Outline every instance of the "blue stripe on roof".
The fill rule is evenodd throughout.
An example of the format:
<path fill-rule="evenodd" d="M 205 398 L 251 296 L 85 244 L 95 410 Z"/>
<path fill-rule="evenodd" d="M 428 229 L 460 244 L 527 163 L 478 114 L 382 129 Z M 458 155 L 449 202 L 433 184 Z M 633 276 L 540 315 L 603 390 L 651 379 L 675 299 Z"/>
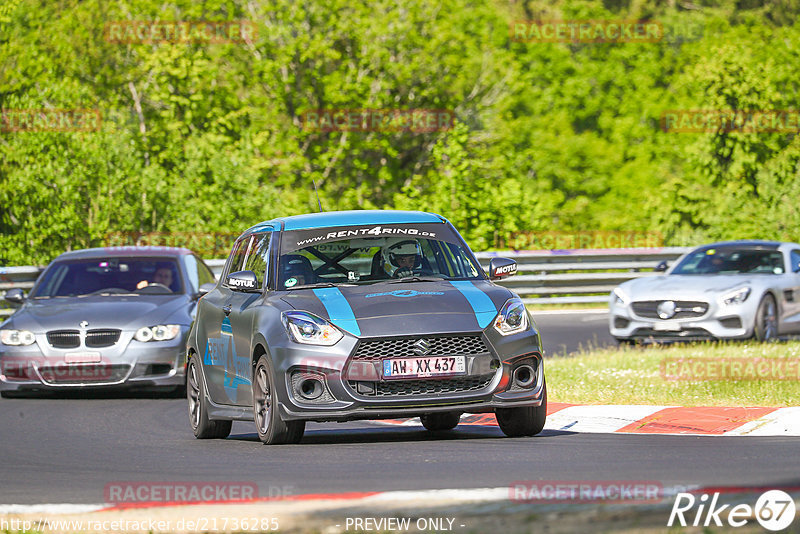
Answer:
<path fill-rule="evenodd" d="M 487 294 L 478 288 L 470 281 L 450 281 L 451 285 L 458 289 L 467 300 L 473 309 L 480 328 L 484 328 L 490 324 L 498 312 L 494 304 Z"/>
<path fill-rule="evenodd" d="M 377 224 L 428 223 L 441 223 L 445 221 L 443 217 L 431 213 L 411 211 L 377 210 L 355 210 L 351 211 L 326 212 L 294 216 L 283 219 L 285 224 L 284 230 L 297 230 L 319 228 Z"/>
<path fill-rule="evenodd" d="M 351 307 L 339 288 L 330 288 L 314 289 L 313 292 L 320 300 L 327 311 L 330 321 L 338 327 L 356 336 L 361 336 L 361 331 Z"/>

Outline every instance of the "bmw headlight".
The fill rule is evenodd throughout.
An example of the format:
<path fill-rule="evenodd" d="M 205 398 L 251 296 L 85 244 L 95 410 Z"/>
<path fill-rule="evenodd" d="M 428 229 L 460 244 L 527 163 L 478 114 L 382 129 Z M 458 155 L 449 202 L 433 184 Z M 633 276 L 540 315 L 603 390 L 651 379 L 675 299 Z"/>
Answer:
<path fill-rule="evenodd" d="M 328 321 L 315 315 L 306 312 L 294 311 L 292 312 L 282 312 L 282 322 L 292 340 L 298 343 L 316 345 L 331 346 L 335 344 L 343 338 L 342 332 Z"/>
<path fill-rule="evenodd" d="M 743 287 L 732 291 L 725 294 L 721 297 L 722 302 L 726 305 L 730 305 L 739 304 L 743 303 L 748 297 L 751 291 L 751 287 Z"/>
<path fill-rule="evenodd" d="M 626 306 L 628 303 L 628 297 L 620 287 L 618 287 L 613 290 L 612 294 L 613 300 L 613 304 L 617 306 Z"/>
<path fill-rule="evenodd" d="M 528 327 L 528 314 L 524 304 L 520 298 L 511 298 L 504 304 L 494 322 L 494 327 L 500 334 L 505 336 L 519 333 L 525 331 Z"/>
<path fill-rule="evenodd" d="M 139 328 L 133 338 L 140 342 L 159 341 L 164 341 L 173 339 L 180 333 L 180 325 L 171 325 L 159 325 Z"/>
<path fill-rule="evenodd" d="M 16 346 L 27 346 L 33 344 L 35 341 L 35 335 L 31 332 L 27 330 L 2 329 L 0 332 L 0 342 L 5 345 Z"/>

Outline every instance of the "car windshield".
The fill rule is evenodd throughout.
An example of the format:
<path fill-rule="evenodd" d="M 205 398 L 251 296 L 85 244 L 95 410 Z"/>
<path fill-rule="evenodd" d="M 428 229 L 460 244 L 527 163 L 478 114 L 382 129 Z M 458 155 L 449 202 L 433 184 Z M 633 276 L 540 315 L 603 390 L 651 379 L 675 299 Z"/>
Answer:
<path fill-rule="evenodd" d="M 311 285 L 344 284 L 366 284 L 388 281 L 458 280 L 478 279 L 484 276 L 480 267 L 455 233 L 443 224 L 401 224 L 388 227 L 372 226 L 321 229 L 285 232 L 282 239 L 278 278 L 278 289 L 300 288 Z"/>
<path fill-rule="evenodd" d="M 780 274 L 784 272 L 782 253 L 775 250 L 770 250 L 747 248 L 709 248 L 694 251 L 685 257 L 670 274 L 692 275 L 713 274 Z"/>
<path fill-rule="evenodd" d="M 59 261 L 48 268 L 39 284 L 31 294 L 32 298 L 66 297 L 87 295 L 142 294 L 175 294 L 184 292 L 176 261 L 172 258 L 147 258 L 115 257 Z"/>

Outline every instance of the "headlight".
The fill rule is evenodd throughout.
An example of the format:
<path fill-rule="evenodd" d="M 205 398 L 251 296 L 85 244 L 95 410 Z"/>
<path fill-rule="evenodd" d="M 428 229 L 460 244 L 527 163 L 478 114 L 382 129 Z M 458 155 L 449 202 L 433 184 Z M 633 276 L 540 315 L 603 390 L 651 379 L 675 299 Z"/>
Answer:
<path fill-rule="evenodd" d="M 746 300 L 751 292 L 751 288 L 747 287 L 743 287 L 727 293 L 721 297 L 722 302 L 726 305 L 740 304 Z"/>
<path fill-rule="evenodd" d="M 282 312 L 282 320 L 284 325 L 292 340 L 298 343 L 316 345 L 331 346 L 335 344 L 344 337 L 342 332 L 329 322 L 312 314 L 305 312 Z"/>
<path fill-rule="evenodd" d="M 33 344 L 35 341 L 35 337 L 32 332 L 25 330 L 20 330 L 4 329 L 0 331 L 0 340 L 2 344 L 14 346 L 25 346 Z"/>
<path fill-rule="evenodd" d="M 180 325 L 155 325 L 157 326 L 145 327 L 140 328 L 134 335 L 134 339 L 141 342 L 158 341 L 162 341 L 174 339 L 180 333 Z"/>
<path fill-rule="evenodd" d="M 528 327 L 528 314 L 524 304 L 519 298 L 512 298 L 505 303 L 499 313 L 494 322 L 494 327 L 500 334 L 505 336 L 519 333 L 525 331 Z"/>
<path fill-rule="evenodd" d="M 628 297 L 621 288 L 617 287 L 612 291 L 613 301 L 614 305 L 621 306 L 626 306 L 628 303 Z"/>

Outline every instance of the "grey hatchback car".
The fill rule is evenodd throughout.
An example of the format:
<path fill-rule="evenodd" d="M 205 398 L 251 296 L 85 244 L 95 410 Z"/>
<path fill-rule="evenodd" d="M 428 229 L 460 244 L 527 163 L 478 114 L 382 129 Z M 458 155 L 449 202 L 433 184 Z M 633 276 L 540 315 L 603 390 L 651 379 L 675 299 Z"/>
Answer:
<path fill-rule="evenodd" d="M 352 211 L 311 214 L 276 219 L 253 226 L 237 239 L 217 286 L 202 298 L 188 341 L 187 391 L 191 426 L 197 438 L 227 438 L 233 420 L 255 421 L 259 439 L 267 444 L 296 443 L 302 438 L 306 421 L 340 421 L 419 416 L 427 430 L 442 431 L 456 427 L 462 413 L 495 413 L 501 430 L 509 436 L 537 435 L 544 427 L 547 399 L 540 335 L 523 302 L 511 291 L 492 282 L 454 227 L 442 216 L 421 212 L 385 211 Z M 493 258 L 489 267 L 492 280 L 515 273 L 516 262 L 503 258 Z"/>
<path fill-rule="evenodd" d="M 149 247 L 112 247 L 80 250 L 61 254 L 41 274 L 27 297 L 20 289 L 9 290 L 5 298 L 23 305 L 0 326 L 0 392 L 5 398 L 24 391 L 73 389 L 77 388 L 142 387 L 178 390 L 184 387 L 186 362 L 185 341 L 192 321 L 202 284 L 214 284 L 215 277 L 203 261 L 186 248 Z"/>

